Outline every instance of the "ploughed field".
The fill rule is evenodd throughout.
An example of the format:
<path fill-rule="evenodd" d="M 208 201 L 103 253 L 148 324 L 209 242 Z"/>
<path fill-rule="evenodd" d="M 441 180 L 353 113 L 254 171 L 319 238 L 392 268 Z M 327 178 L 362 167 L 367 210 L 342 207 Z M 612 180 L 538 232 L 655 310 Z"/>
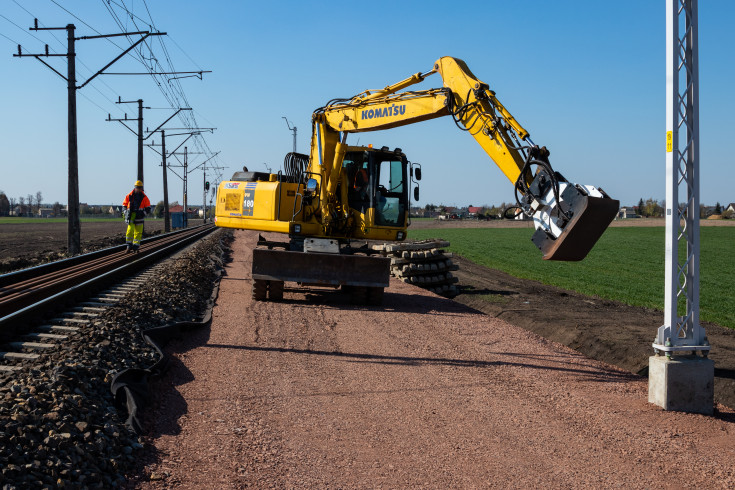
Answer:
<path fill-rule="evenodd" d="M 54 260 L 66 257 L 67 245 L 67 224 L 66 220 L 44 219 L 2 218 L 0 222 L 0 274 Z M 122 219 L 97 219 L 87 220 L 83 219 L 81 225 L 81 249 L 86 252 L 125 243 L 126 225 Z M 160 233 L 164 230 L 164 220 L 148 219 L 145 224 L 144 236 Z M 199 224 L 201 220 L 190 220 L 190 225 Z"/>

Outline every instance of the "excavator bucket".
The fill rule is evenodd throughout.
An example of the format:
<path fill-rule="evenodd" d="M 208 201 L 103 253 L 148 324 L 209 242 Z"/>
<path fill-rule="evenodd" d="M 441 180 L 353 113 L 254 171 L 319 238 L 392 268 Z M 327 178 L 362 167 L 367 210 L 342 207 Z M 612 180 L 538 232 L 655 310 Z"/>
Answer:
<path fill-rule="evenodd" d="M 579 261 L 584 259 L 615 217 L 619 209 L 619 201 L 608 197 L 592 197 L 579 194 L 570 199 L 564 199 L 567 203 L 571 202 L 572 218 L 566 223 L 560 236 L 555 239 L 542 230 L 537 230 L 532 237 L 532 241 L 543 253 L 543 260 L 568 261 Z"/>

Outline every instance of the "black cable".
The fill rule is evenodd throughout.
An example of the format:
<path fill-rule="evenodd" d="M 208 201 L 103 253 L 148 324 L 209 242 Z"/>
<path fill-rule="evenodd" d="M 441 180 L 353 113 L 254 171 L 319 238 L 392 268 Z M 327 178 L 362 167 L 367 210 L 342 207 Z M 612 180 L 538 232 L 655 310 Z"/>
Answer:
<path fill-rule="evenodd" d="M 533 217 L 524 208 L 518 195 L 518 191 L 522 192 L 524 196 L 530 192 L 530 185 L 525 182 L 525 173 L 530 170 L 531 166 L 537 166 L 545 170 L 549 177 L 554 195 L 557 204 L 556 208 L 558 217 L 562 215 L 569 218 L 566 212 L 563 211 L 560 204 L 559 183 L 556 174 L 550 164 L 545 158 L 541 159 L 535 158 L 532 150 L 522 168 L 515 185 L 514 192 L 516 201 L 519 207 L 524 210 L 529 217 Z M 534 197 L 542 197 L 540 196 L 534 196 L 530 194 Z"/>
<path fill-rule="evenodd" d="M 309 163 L 309 155 L 291 152 L 285 156 L 283 165 L 284 171 L 284 175 L 290 180 L 297 183 L 305 183 L 306 170 Z"/>

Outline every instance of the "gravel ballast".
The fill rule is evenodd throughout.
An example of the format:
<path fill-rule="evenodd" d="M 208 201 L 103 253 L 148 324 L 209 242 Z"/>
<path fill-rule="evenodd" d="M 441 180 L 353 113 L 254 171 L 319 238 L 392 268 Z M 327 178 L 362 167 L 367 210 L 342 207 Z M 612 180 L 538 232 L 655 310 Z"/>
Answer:
<path fill-rule="evenodd" d="M 108 309 L 80 332 L 72 336 L 22 370 L 0 379 L 0 480 L 3 490 L 26 488 L 109 488 L 123 484 L 125 474 L 131 470 L 143 446 L 137 435 L 124 423 L 127 414 L 115 407 L 109 384 L 114 375 L 126 368 L 145 368 L 157 362 L 157 351 L 145 342 L 141 333 L 148 329 L 200 318 L 214 287 L 224 250 L 225 232 L 217 231 L 167 262 L 157 277 Z"/>

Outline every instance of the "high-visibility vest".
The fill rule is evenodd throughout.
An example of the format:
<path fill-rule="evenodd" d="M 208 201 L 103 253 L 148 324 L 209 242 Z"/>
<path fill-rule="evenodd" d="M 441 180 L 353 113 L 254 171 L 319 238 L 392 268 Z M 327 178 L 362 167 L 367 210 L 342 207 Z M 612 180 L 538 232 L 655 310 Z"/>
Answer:
<path fill-rule="evenodd" d="M 129 210 L 130 214 L 135 213 L 135 217 L 133 221 L 136 224 L 140 224 L 144 222 L 145 215 L 150 212 L 151 205 L 148 197 L 143 193 L 136 194 L 134 190 L 124 197 L 123 207 Z"/>

